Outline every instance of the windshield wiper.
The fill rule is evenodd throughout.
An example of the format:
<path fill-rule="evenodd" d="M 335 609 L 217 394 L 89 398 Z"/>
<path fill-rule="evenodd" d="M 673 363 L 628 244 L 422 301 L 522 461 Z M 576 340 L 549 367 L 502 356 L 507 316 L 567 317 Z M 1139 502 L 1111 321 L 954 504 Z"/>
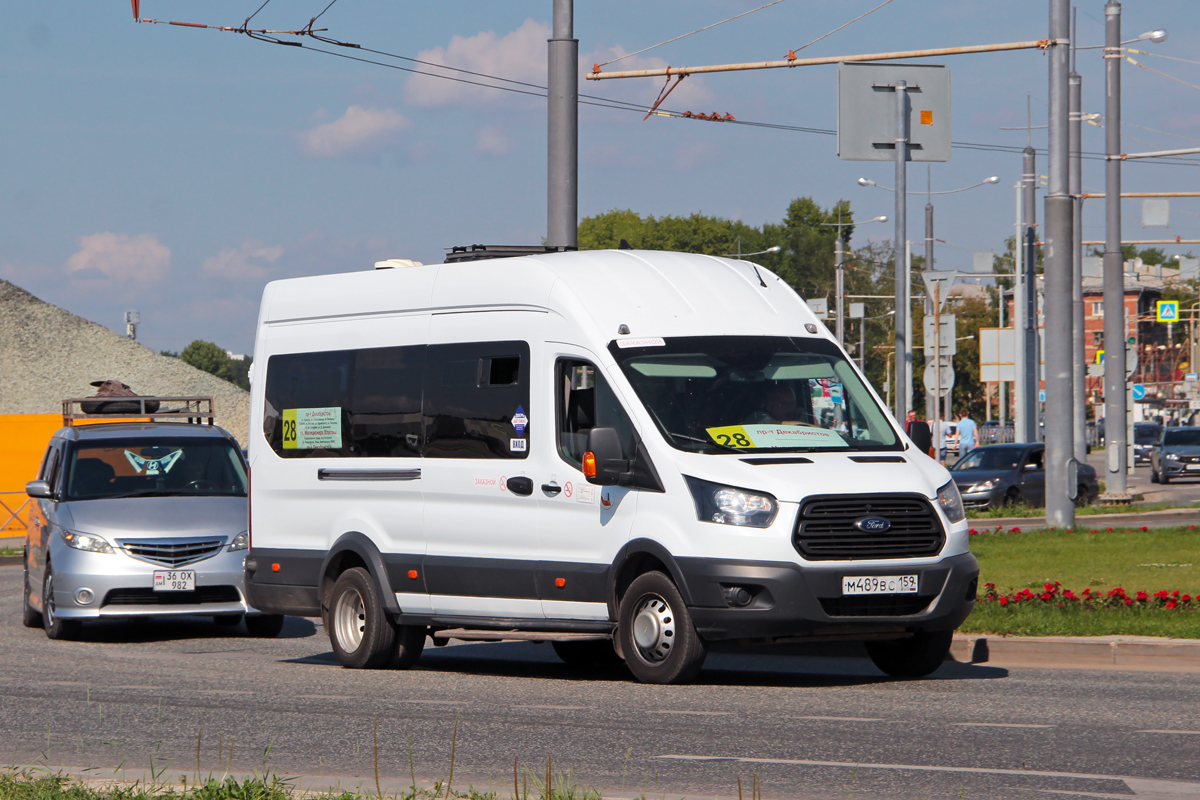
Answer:
<path fill-rule="evenodd" d="M 694 442 L 720 449 L 728 452 L 739 453 L 749 452 L 750 449 L 744 449 L 722 444 L 709 440 L 669 431 L 665 432 L 673 438 Z"/>
<path fill-rule="evenodd" d="M 152 490 L 142 490 L 120 494 L 104 496 L 90 499 L 124 499 L 137 497 L 156 496 L 191 496 L 197 493 L 178 490 Z"/>

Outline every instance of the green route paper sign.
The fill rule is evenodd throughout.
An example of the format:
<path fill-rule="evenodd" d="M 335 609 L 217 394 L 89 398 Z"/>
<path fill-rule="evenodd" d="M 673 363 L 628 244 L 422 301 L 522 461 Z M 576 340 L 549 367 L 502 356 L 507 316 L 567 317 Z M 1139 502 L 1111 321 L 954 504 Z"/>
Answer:
<path fill-rule="evenodd" d="M 338 407 L 318 408 L 284 409 L 282 414 L 283 432 L 283 440 L 282 444 L 284 449 L 337 449 L 342 447 L 341 414 L 342 409 Z"/>

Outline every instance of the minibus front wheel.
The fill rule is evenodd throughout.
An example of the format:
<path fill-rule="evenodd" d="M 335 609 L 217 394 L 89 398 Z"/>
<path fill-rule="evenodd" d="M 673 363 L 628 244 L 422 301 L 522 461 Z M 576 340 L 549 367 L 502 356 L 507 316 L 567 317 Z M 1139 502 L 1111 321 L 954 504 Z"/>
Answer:
<path fill-rule="evenodd" d="M 687 682 L 698 674 L 706 657 L 706 648 L 696 631 L 690 615 L 678 590 L 669 577 L 661 572 L 653 571 L 642 574 L 632 582 L 622 598 L 617 632 L 626 663 L 637 679 L 645 683 L 668 684 Z"/>
<path fill-rule="evenodd" d="M 875 666 L 888 675 L 899 678 L 922 678 L 934 672 L 946 659 L 952 643 L 953 631 L 916 631 L 912 637 L 893 641 L 869 641 L 865 643 L 867 652 Z"/>
<path fill-rule="evenodd" d="M 378 591 L 369 572 L 361 567 L 354 567 L 339 574 L 331 593 L 327 621 L 331 645 L 337 659 L 343 667 L 358 669 L 378 669 L 387 666 L 397 646 L 395 629 L 379 601 Z"/>

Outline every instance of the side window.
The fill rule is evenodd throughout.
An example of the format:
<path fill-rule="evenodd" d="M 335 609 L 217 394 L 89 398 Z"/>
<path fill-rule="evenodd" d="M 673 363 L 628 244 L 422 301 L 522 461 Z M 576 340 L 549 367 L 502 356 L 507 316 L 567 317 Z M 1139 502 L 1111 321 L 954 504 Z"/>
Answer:
<path fill-rule="evenodd" d="M 557 388 L 556 409 L 557 429 L 557 445 L 560 456 L 571 465 L 581 469 L 588 434 L 593 427 L 611 427 L 616 429 L 620 437 L 625 457 L 631 457 L 634 450 L 634 428 L 630 419 L 606 380 L 590 362 L 560 358 L 556 366 L 555 384 Z"/>
<path fill-rule="evenodd" d="M 1044 450 L 1038 449 L 1031 452 L 1026 459 L 1026 464 L 1031 466 L 1036 470 L 1043 469 L 1044 457 Z"/>
<path fill-rule="evenodd" d="M 357 457 L 416 457 L 421 453 L 421 430 L 422 376 L 426 346 L 366 349 L 357 351 L 354 364 L 350 407 L 346 437 L 350 455 Z"/>
<path fill-rule="evenodd" d="M 425 363 L 423 408 L 424 456 L 438 458 L 485 458 L 489 459 L 524 458 L 528 455 L 529 428 L 531 413 L 529 351 L 527 342 L 509 342 L 429 345 Z"/>
<path fill-rule="evenodd" d="M 341 457 L 350 455 L 345 436 L 348 421 L 355 351 L 332 351 L 328 352 L 277 355 L 268 359 L 263 432 L 274 451 L 284 458 Z"/>
<path fill-rule="evenodd" d="M 62 450 L 61 446 L 52 446 L 48 450 L 44 460 L 42 468 L 39 473 L 39 479 L 47 481 L 49 483 L 52 490 L 56 490 L 61 471 L 60 467 L 61 456 Z"/>

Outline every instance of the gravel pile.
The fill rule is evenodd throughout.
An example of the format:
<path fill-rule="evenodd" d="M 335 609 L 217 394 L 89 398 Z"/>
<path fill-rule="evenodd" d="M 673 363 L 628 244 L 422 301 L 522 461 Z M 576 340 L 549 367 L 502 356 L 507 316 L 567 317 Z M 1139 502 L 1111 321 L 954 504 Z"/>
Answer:
<path fill-rule="evenodd" d="M 92 381 L 113 378 L 123 381 L 139 394 L 166 396 L 212 396 L 218 425 L 230 431 L 244 446 L 247 441 L 249 395 L 237 386 L 192 367 L 178 359 L 162 356 L 104 327 L 37 298 L 8 281 L 0 280 L 0 414 L 35 413 L 61 413 L 63 399 L 93 395 Z"/>

